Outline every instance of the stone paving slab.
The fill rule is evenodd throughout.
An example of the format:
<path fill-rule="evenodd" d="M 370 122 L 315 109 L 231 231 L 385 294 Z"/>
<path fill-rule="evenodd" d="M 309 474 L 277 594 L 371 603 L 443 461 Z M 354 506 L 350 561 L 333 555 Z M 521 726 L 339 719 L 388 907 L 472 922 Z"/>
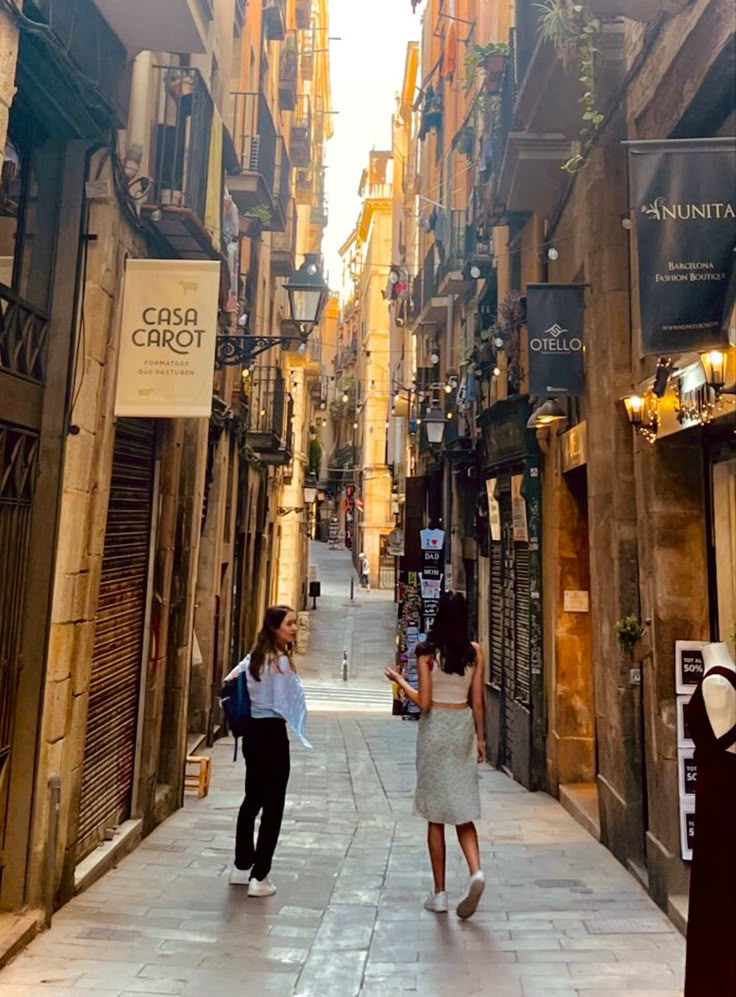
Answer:
<path fill-rule="evenodd" d="M 115 868 L 56 914 L 52 926 L 0 974 L 0 997 L 144 997 L 158 994 L 221 997 L 469 997 L 476 994 L 497 997 L 670 997 L 682 994 L 683 939 L 624 868 L 550 797 L 529 793 L 502 774 L 485 767 L 480 771 L 484 815 L 479 827 L 488 886 L 478 913 L 468 922 L 423 911 L 422 900 L 430 885 L 424 823 L 412 815 L 416 725 L 383 714 L 353 711 L 313 713 L 309 721 L 312 753 L 292 742 L 292 771 L 282 837 L 272 872 L 279 893 L 268 900 L 248 899 L 244 888 L 228 886 L 235 820 L 243 788 L 243 761 L 233 764 L 231 741 L 214 746 L 212 789 L 205 800 L 192 798 Z M 297 660 L 310 682 L 335 682 L 344 647 L 351 657 L 351 687 L 383 689 L 382 669 L 392 655 L 395 608 L 389 592 L 357 593 L 353 605 L 346 600 L 352 568 L 347 553 L 313 545 L 310 557 L 323 584 L 307 654 Z M 463 863 L 451 829 L 448 833 L 448 889 L 455 900 L 466 883 Z"/>
<path fill-rule="evenodd" d="M 0 995 L 130 997 L 135 994 L 347 997 L 412 994 L 422 997 L 539 997 L 656 997 L 671 997 L 682 992 L 683 940 L 635 880 L 550 797 L 528 794 L 504 775 L 484 767 L 481 776 L 484 816 L 479 826 L 489 886 L 476 917 L 467 922 L 424 912 L 420 902 L 429 885 L 424 823 L 413 816 L 411 794 L 416 726 L 387 716 L 323 713 L 310 718 L 315 752 L 293 745 L 293 771 L 284 830 L 273 873 L 279 892 L 273 899 L 253 900 L 228 883 L 234 824 L 242 786 L 242 763 L 233 764 L 228 741 L 213 747 L 213 787 L 206 800 L 191 799 L 114 870 L 56 914 L 52 927 L 0 974 Z M 448 886 L 454 899 L 464 886 L 463 864 L 456 843 L 448 832 Z"/>

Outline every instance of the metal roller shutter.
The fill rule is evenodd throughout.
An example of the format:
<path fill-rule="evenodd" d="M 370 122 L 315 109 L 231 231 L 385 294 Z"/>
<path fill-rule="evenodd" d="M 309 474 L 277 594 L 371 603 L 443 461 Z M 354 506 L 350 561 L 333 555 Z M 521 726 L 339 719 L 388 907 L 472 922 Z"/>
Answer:
<path fill-rule="evenodd" d="M 154 464 L 154 423 L 150 420 L 125 419 L 117 423 L 92 665 L 89 705 L 77 842 L 77 861 L 93 850 L 104 837 L 105 831 L 129 817 L 134 772 L 140 681 L 146 606 Z"/>
<path fill-rule="evenodd" d="M 500 690 L 502 684 L 503 666 L 503 575 L 502 546 L 500 542 L 491 542 L 490 570 L 491 576 L 490 582 L 491 594 L 490 617 L 490 645 L 491 649 L 490 682 Z"/>
<path fill-rule="evenodd" d="M 513 706 L 516 628 L 515 623 L 516 606 L 515 601 L 515 562 L 511 500 L 510 493 L 502 495 L 500 504 L 501 510 L 503 557 L 503 673 L 502 678 L 503 700 L 504 732 L 501 756 L 503 766 L 511 768 L 514 719 Z"/>
<path fill-rule="evenodd" d="M 528 706 L 530 701 L 531 656 L 530 613 L 530 565 L 528 544 L 516 543 L 515 548 L 515 582 L 516 620 L 515 649 L 516 654 L 515 683 L 514 692 L 516 701 Z"/>

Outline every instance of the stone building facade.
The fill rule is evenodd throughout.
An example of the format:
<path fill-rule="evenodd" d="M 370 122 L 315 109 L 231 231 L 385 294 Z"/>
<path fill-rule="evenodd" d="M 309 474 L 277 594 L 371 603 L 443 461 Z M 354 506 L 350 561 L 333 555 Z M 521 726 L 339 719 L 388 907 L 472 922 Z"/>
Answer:
<path fill-rule="evenodd" d="M 487 662 L 488 741 L 491 758 L 525 784 L 552 792 L 642 880 L 660 905 L 681 921 L 689 869 L 681 857 L 675 641 L 731 640 L 734 609 L 732 403 L 726 393 L 705 419 L 675 419 L 671 391 L 663 402 L 656 442 L 632 429 L 622 399 L 634 390 L 651 390 L 657 362 L 642 350 L 626 142 L 734 136 L 734 22 L 729 5 L 716 0 L 677 4 L 585 3 L 577 12 L 595 36 L 592 64 L 581 68 L 582 22 L 570 21 L 569 37 L 556 37 L 538 4 L 519 0 L 507 15 L 471 0 L 455 6 L 453 29 L 442 2 L 424 5 L 420 96 L 413 102 L 409 161 L 418 164 L 409 207 L 395 208 L 395 227 L 435 209 L 434 234 L 414 231 L 404 242 L 418 241 L 412 320 L 416 346 L 403 465 L 415 471 L 419 521 L 427 524 L 438 511 L 432 483 L 443 478 L 441 512 L 450 534 L 445 575 L 469 597 Z M 583 393 L 563 402 L 560 417 L 545 424 L 534 415 L 544 399 L 530 396 L 526 298 L 528 284 L 585 284 Z M 415 429 L 428 388 L 422 368 L 431 361 L 430 390 L 445 404 L 444 446 L 431 449 Z M 645 634 L 632 653 L 617 640 L 617 624 L 630 615 L 641 621 Z M 449 269 L 445 245 L 455 211 L 467 240 Z M 673 351 L 673 367 L 704 383 L 699 359 Z M 458 442 L 456 418 L 466 415 L 468 443 Z M 733 331 L 726 380 L 734 378 Z M 417 511 L 405 507 L 405 523 L 416 521 Z"/>

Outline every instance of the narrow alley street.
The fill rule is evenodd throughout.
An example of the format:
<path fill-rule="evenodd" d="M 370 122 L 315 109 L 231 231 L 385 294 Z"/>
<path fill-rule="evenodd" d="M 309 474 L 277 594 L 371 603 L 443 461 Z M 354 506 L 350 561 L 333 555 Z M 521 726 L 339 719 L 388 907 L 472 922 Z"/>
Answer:
<path fill-rule="evenodd" d="M 421 902 L 429 884 L 423 823 L 412 815 L 416 725 L 390 717 L 390 696 L 382 713 L 319 709 L 309 720 L 314 752 L 294 744 L 285 824 L 273 874 L 279 893 L 269 900 L 248 899 L 243 888 L 228 885 L 236 811 L 241 799 L 243 764 L 232 762 L 232 741 L 223 739 L 214 745 L 212 789 L 202 801 L 193 797 L 114 870 L 56 914 L 51 928 L 0 974 L 1 997 L 67 997 L 72 994 L 118 997 L 147 994 L 371 997 L 407 992 L 429 997 L 467 997 L 473 993 L 505 997 L 591 997 L 613 995 L 675 997 L 681 993 L 684 941 L 633 878 L 548 795 L 528 793 L 504 775 L 484 766 L 481 777 L 484 815 L 480 830 L 488 887 L 477 915 L 470 921 L 424 912 Z M 318 610 L 312 614 L 310 649 L 303 666 L 310 689 L 322 683 L 321 703 L 336 683 L 346 638 L 357 687 L 376 690 L 383 663 L 390 660 L 394 605 L 384 592 L 360 593 L 350 607 L 348 554 L 315 547 L 312 554 L 324 583 Z M 465 886 L 459 851 L 450 840 L 448 872 L 452 897 Z"/>

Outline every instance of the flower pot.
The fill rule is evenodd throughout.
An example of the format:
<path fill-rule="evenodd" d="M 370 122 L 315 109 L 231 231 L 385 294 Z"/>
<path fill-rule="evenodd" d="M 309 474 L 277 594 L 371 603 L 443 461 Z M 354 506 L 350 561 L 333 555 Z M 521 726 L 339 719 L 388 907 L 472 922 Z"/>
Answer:
<path fill-rule="evenodd" d="M 486 80 L 486 91 L 492 94 L 496 94 L 501 91 L 507 56 L 503 53 L 492 53 L 487 56 L 484 63 L 484 68 Z"/>

